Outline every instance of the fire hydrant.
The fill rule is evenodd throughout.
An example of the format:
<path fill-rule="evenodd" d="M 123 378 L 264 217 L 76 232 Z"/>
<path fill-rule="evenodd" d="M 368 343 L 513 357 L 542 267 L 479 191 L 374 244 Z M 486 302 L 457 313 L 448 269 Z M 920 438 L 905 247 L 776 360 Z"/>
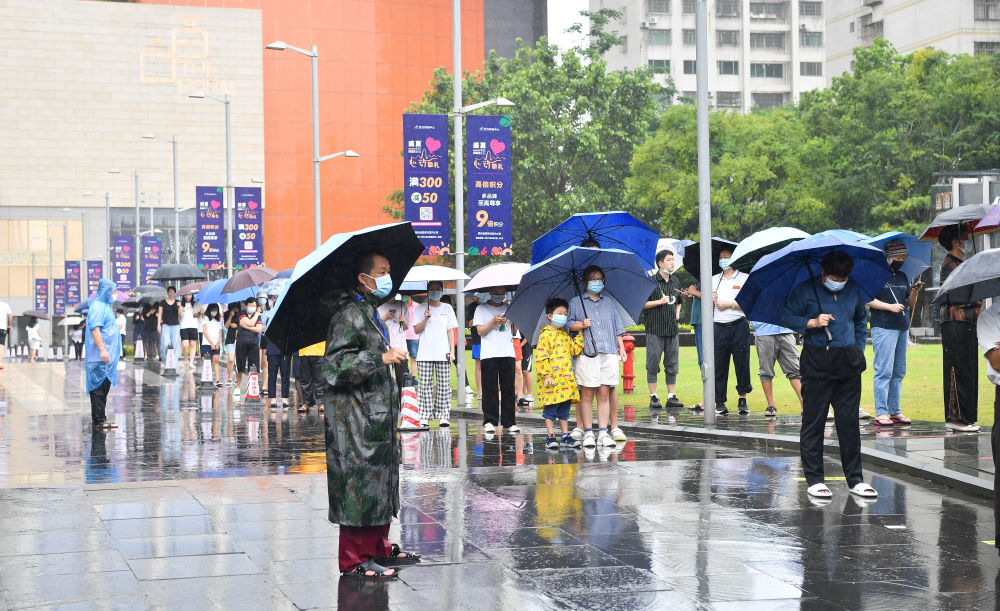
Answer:
<path fill-rule="evenodd" d="M 623 368 L 623 390 L 624 394 L 632 394 L 634 391 L 634 357 L 633 355 L 635 347 L 634 345 L 635 339 L 629 332 L 623 338 L 624 349 L 626 353 L 626 357 Z"/>

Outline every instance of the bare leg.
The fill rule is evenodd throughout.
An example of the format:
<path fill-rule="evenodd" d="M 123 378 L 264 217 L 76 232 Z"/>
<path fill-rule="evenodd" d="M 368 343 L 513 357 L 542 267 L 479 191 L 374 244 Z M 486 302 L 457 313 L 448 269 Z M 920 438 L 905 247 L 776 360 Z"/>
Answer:
<path fill-rule="evenodd" d="M 592 428 L 593 410 L 593 401 L 596 389 L 589 387 L 580 387 L 580 402 L 577 407 L 578 423 L 579 428 L 586 430 Z"/>
<path fill-rule="evenodd" d="M 211 357 L 214 371 L 215 379 L 216 383 L 220 381 L 219 374 L 220 376 L 220 370 L 219 355 L 214 355 Z"/>
<path fill-rule="evenodd" d="M 529 395 L 532 394 L 533 386 L 533 379 L 530 371 L 526 370 L 522 372 L 524 379 L 523 386 L 525 393 Z"/>
<path fill-rule="evenodd" d="M 545 418 L 545 422 L 547 433 L 550 436 L 554 435 L 554 424 L 552 420 Z"/>
<path fill-rule="evenodd" d="M 800 378 L 793 378 L 789 380 L 789 381 L 799 400 L 800 404 L 800 412 L 803 408 L 802 383 Z"/>
<path fill-rule="evenodd" d="M 773 381 L 769 380 L 767 381 L 761 380 L 761 385 L 766 401 L 766 406 L 774 406 L 773 389 Z"/>
<path fill-rule="evenodd" d="M 618 406 L 617 387 L 606 387 L 608 390 L 609 407 L 608 412 L 610 425 L 609 430 L 613 430 L 614 428 L 618 428 Z M 598 410 L 600 410 L 600 402 L 599 404 Z"/>
<path fill-rule="evenodd" d="M 522 360 L 515 360 L 514 365 L 514 372 L 515 402 L 523 395 L 523 382 L 522 377 L 520 374 Z"/>
<path fill-rule="evenodd" d="M 602 385 L 596 389 L 597 399 L 597 405 L 598 427 L 601 429 L 608 429 L 609 416 L 611 409 L 611 402 L 609 394 L 610 387 L 606 385 Z"/>
<path fill-rule="evenodd" d="M 567 434 L 569 429 L 568 428 L 568 420 L 560 420 L 560 424 L 561 430 L 563 434 Z"/>
<path fill-rule="evenodd" d="M 476 389 L 477 393 L 482 393 L 482 376 L 481 359 L 474 359 L 475 367 L 475 373 Z"/>

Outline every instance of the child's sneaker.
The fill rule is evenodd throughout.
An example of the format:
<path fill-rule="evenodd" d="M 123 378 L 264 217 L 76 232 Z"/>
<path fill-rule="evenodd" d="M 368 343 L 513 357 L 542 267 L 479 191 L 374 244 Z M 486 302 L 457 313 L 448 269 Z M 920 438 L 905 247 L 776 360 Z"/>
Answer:
<path fill-rule="evenodd" d="M 546 438 L 546 448 L 549 449 L 555 450 L 559 449 L 560 444 L 555 435 L 548 435 Z"/>
<path fill-rule="evenodd" d="M 575 449 L 579 449 L 582 445 L 580 440 L 575 439 L 568 433 L 562 435 L 561 441 L 561 445 L 565 447 L 569 447 Z"/>

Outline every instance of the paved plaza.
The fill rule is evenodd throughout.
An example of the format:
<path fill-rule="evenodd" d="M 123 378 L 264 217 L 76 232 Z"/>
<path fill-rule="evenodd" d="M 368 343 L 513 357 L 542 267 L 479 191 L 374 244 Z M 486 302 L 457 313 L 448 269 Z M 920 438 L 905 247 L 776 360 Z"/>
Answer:
<path fill-rule="evenodd" d="M 402 511 L 390 537 L 424 556 L 422 564 L 402 569 L 398 581 L 371 584 L 338 578 L 336 526 L 327 522 L 322 415 L 233 402 L 226 389 L 202 394 L 192 374 L 169 378 L 127 363 L 111 396 L 108 415 L 120 428 L 92 434 L 80 363 L 8 364 L 0 376 L 0 603 L 7 608 L 474 609 L 995 609 L 1000 566 L 990 500 L 975 490 L 943 485 L 931 469 L 924 476 L 866 462 L 866 478 L 881 494 L 874 503 L 849 497 L 832 454 L 826 464 L 834 499 L 827 503 L 808 500 L 796 450 L 781 443 L 798 435 L 794 416 L 770 425 L 754 418 L 719 423 L 708 437 L 696 416 L 685 413 L 647 415 L 622 406 L 631 441 L 616 448 L 591 451 L 548 451 L 537 416 L 521 414 L 522 433 L 485 436 L 472 412 L 457 412 L 451 428 L 403 435 Z M 867 426 L 866 451 L 878 451 L 992 482 L 988 434 L 945 436 L 938 426 L 920 425 L 879 435 Z"/>

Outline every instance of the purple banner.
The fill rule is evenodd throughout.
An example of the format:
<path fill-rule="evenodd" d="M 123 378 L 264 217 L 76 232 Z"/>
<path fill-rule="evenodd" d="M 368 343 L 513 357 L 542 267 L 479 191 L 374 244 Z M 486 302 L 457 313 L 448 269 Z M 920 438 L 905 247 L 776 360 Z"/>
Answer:
<path fill-rule="evenodd" d="M 64 268 L 64 276 L 66 284 L 66 304 L 68 308 L 73 309 L 81 303 L 81 266 L 80 261 L 65 261 Z"/>
<path fill-rule="evenodd" d="M 467 170 L 468 255 L 512 255 L 511 150 L 510 117 L 502 116 L 470 115 L 466 117 L 467 134 L 466 162 Z"/>
<path fill-rule="evenodd" d="M 411 222 L 415 232 L 425 247 L 424 254 L 437 255 L 450 255 L 448 121 L 447 115 L 405 113 L 403 117 L 404 163 L 404 200 L 405 220 Z"/>
<path fill-rule="evenodd" d="M 54 279 L 53 282 L 54 287 L 53 312 L 53 316 L 64 316 L 66 313 L 66 283 L 65 279 Z"/>
<path fill-rule="evenodd" d="M 160 285 L 159 281 L 150 280 L 150 276 L 161 267 L 161 255 L 162 253 L 161 240 L 159 236 L 142 236 L 140 244 L 141 246 L 141 277 L 144 285 L 153 284 Z"/>
<path fill-rule="evenodd" d="M 103 262 L 99 260 L 89 260 L 87 263 L 87 289 L 86 296 L 91 297 L 95 296 L 97 291 L 99 282 L 103 275 Z"/>
<path fill-rule="evenodd" d="M 196 186 L 197 215 L 197 265 L 201 268 L 207 270 L 222 269 L 225 265 L 225 254 L 224 249 L 225 241 L 224 216 L 225 212 L 223 187 L 205 186 Z"/>
<path fill-rule="evenodd" d="M 236 223 L 234 241 L 234 268 L 239 269 L 263 265 L 262 248 L 262 220 L 261 189 L 257 187 L 236 187 L 234 196 L 236 209 Z"/>
<path fill-rule="evenodd" d="M 113 238 L 113 247 L 114 251 L 113 270 L 112 280 L 116 283 L 118 291 L 119 290 L 128 292 L 132 287 L 132 283 L 134 278 L 134 238 L 130 236 L 122 236 L 120 235 Z"/>
<path fill-rule="evenodd" d="M 46 312 L 48 312 L 48 298 L 49 292 L 48 288 L 49 284 L 47 279 L 35 279 L 34 309 Z"/>

